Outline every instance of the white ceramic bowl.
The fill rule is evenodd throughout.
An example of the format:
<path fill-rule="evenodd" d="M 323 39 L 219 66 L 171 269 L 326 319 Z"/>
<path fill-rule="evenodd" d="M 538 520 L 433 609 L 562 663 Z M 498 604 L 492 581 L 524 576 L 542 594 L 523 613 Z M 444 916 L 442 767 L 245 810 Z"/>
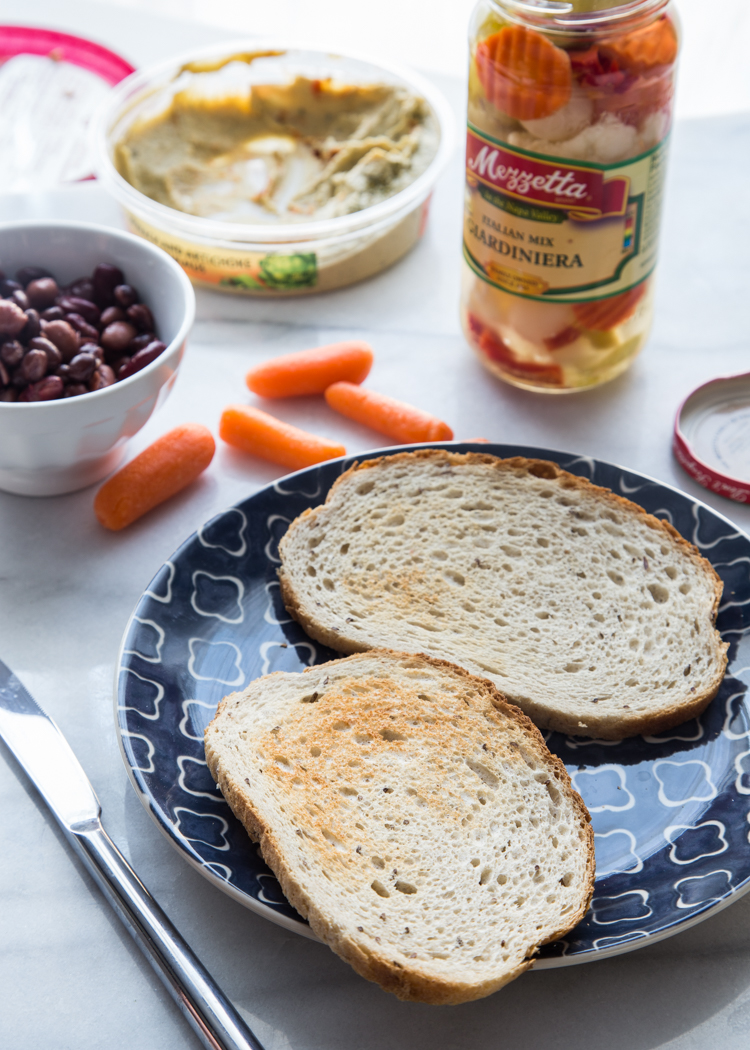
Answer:
<path fill-rule="evenodd" d="M 10 277 L 22 266 L 38 265 L 49 269 L 62 285 L 92 272 L 98 263 L 118 265 L 155 317 L 157 335 L 168 348 L 144 369 L 129 378 L 101 390 L 61 400 L 31 403 L 0 403 L 0 489 L 24 495 L 47 496 L 69 492 L 91 485 L 115 469 L 124 456 L 126 441 L 141 429 L 156 408 L 165 400 L 174 383 L 195 312 L 195 297 L 190 283 L 181 267 L 161 249 L 128 233 L 80 222 L 36 222 L 0 223 L 0 268 Z"/>

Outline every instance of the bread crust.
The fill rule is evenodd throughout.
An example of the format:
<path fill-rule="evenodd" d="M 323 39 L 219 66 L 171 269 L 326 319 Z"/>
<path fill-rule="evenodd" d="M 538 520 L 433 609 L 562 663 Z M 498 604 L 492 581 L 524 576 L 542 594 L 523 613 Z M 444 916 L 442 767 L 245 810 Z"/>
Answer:
<path fill-rule="evenodd" d="M 212 729 L 220 719 L 225 708 L 243 694 L 233 693 L 223 699 L 205 733 L 205 754 L 208 767 L 226 800 L 253 840 L 257 841 L 264 860 L 277 877 L 287 900 L 309 923 L 316 935 L 363 977 L 376 983 L 402 1000 L 438 1005 L 455 1005 L 484 997 L 500 989 L 533 965 L 533 956 L 541 945 L 557 940 L 579 923 L 588 910 L 594 890 L 595 872 L 594 836 L 589 811 L 573 785 L 563 762 L 549 751 L 539 730 L 518 707 L 508 702 L 491 681 L 479 677 L 452 663 L 424 654 L 410 654 L 377 648 L 368 654 L 397 660 L 418 659 L 445 674 L 454 676 L 485 697 L 498 712 L 514 722 L 526 736 L 530 747 L 545 764 L 556 785 L 572 806 L 576 824 L 584 839 L 586 877 L 579 906 L 560 919 L 560 926 L 530 948 L 525 961 L 497 978 L 483 982 L 446 980 L 424 972 L 417 963 L 411 966 L 392 959 L 387 951 L 379 951 L 344 933 L 306 893 L 286 860 L 283 845 L 274 829 L 254 807 L 245 787 L 223 768 L 220 754 L 212 747 Z M 325 669 L 346 662 L 339 660 L 306 669 L 301 675 L 319 674 Z M 277 678 L 281 671 L 264 678 Z"/>
<path fill-rule="evenodd" d="M 483 465 L 504 471 L 523 472 L 558 483 L 566 490 L 575 490 L 603 501 L 610 506 L 636 515 L 641 522 L 676 545 L 682 555 L 711 582 L 714 596 L 709 619 L 715 624 L 724 584 L 706 558 L 669 523 L 653 516 L 637 504 L 605 488 L 564 470 L 551 461 L 517 457 L 502 459 L 487 453 L 458 453 L 437 449 L 421 449 L 377 458 L 354 464 L 335 481 L 323 504 L 306 510 L 294 520 L 278 546 L 282 563 L 278 571 L 281 597 L 288 612 L 313 639 L 343 654 L 367 651 L 375 647 L 356 637 L 345 637 L 316 620 L 307 609 L 284 565 L 284 547 L 297 526 L 322 512 L 352 475 L 376 469 L 385 463 L 432 461 L 458 467 L 466 465 Z M 615 726 L 610 725 L 611 718 L 599 719 L 593 714 L 585 725 L 564 712 L 551 712 L 547 706 L 525 698 L 522 707 L 538 726 L 561 733 L 617 740 L 627 737 L 660 733 L 700 715 L 716 695 L 726 672 L 728 643 L 722 642 L 719 633 L 714 630 L 717 661 L 716 671 L 710 683 L 694 695 L 685 695 L 669 708 L 652 713 L 622 715 Z"/>

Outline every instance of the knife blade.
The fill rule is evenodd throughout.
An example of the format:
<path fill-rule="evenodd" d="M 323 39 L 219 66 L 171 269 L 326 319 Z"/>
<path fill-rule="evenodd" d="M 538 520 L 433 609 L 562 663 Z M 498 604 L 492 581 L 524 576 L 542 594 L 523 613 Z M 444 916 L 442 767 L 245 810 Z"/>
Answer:
<path fill-rule="evenodd" d="M 0 661 L 0 735 L 55 816 L 69 842 L 145 955 L 207 1050 L 263 1050 L 262 1046 L 140 880 L 105 831 L 100 821 L 101 807 L 90 781 L 63 735 L 7 665 Z"/>

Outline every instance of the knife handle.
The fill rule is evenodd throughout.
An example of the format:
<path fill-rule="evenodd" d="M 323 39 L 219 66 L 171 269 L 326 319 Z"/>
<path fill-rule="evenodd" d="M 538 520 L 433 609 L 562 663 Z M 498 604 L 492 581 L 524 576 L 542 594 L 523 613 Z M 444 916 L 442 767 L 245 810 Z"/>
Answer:
<path fill-rule="evenodd" d="M 64 829 L 72 846 L 152 966 L 181 1011 L 207 1050 L 265 1050 L 143 884 L 97 820 Z"/>

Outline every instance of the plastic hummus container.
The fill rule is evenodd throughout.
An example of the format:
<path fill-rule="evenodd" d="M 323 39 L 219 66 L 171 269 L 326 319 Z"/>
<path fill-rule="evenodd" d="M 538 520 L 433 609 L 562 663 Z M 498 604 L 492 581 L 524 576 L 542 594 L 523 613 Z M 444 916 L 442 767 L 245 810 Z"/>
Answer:
<path fill-rule="evenodd" d="M 362 58 L 290 47 L 261 45 L 256 41 L 190 54 L 132 75 L 115 88 L 98 114 L 94 132 L 99 177 L 123 207 L 130 229 L 167 251 L 196 283 L 240 294 L 277 297 L 330 290 L 368 278 L 394 263 L 416 243 L 426 226 L 431 193 L 454 148 L 453 116 L 445 99 L 429 82 L 410 70 L 376 64 Z M 130 156 L 143 156 L 139 129 L 146 127 L 158 152 L 171 129 L 173 111 L 187 128 L 201 107 L 227 106 L 245 122 L 265 100 L 273 121 L 288 118 L 283 103 L 273 104 L 294 83 L 303 84 L 310 100 L 311 84 L 334 93 L 338 84 L 377 93 L 385 85 L 419 98 L 430 130 L 430 148 L 412 182 L 403 176 L 396 193 L 345 214 L 296 214 L 291 221 L 288 212 L 258 215 L 252 179 L 269 168 L 256 149 L 267 149 L 275 165 L 283 151 L 294 147 L 294 139 L 264 133 L 261 147 L 236 142 L 220 160 L 224 166 L 214 185 L 181 161 L 176 181 L 162 178 L 155 191 L 146 179 L 139 190 L 123 174 L 123 141 Z M 240 186 L 250 185 L 250 204 L 237 199 L 232 214 L 212 205 L 226 192 L 227 178 Z M 175 186 L 175 194 L 183 193 L 191 178 L 200 180 L 197 206 L 190 197 L 187 211 L 158 201 Z M 194 132 L 191 157 L 201 150 L 203 142 L 219 141 L 221 131 Z M 129 135 L 136 147 L 127 146 Z M 245 222 L 243 208 L 251 215 Z"/>

